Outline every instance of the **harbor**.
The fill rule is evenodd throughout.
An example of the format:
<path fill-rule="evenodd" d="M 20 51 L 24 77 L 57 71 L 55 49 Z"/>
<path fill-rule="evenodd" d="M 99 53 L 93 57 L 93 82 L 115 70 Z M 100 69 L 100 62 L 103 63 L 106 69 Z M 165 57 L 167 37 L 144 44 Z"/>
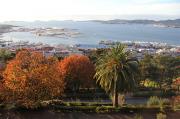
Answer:
<path fill-rule="evenodd" d="M 167 43 L 148 42 L 142 42 L 136 41 L 138 42 L 127 41 L 119 42 L 115 42 L 108 40 L 103 40 L 99 42 L 100 43 L 96 45 L 92 44 L 78 44 L 72 45 L 58 44 L 56 45 L 44 44 L 40 42 L 38 43 L 32 43 L 28 41 L 23 41 L 13 42 L 12 38 L 8 40 L 6 40 L 0 39 L 0 48 L 7 49 L 13 52 L 15 52 L 19 49 L 26 48 L 24 49 L 29 49 L 33 51 L 36 51 L 41 52 L 46 56 L 55 56 L 64 57 L 73 54 L 83 54 L 85 55 L 92 51 L 99 49 L 103 49 L 108 48 L 113 45 L 120 43 L 126 45 L 126 49 L 134 54 L 138 59 L 142 59 L 143 58 L 145 54 L 155 55 L 156 54 L 166 55 L 175 56 L 180 56 L 180 46 L 171 45 L 165 44 Z"/>

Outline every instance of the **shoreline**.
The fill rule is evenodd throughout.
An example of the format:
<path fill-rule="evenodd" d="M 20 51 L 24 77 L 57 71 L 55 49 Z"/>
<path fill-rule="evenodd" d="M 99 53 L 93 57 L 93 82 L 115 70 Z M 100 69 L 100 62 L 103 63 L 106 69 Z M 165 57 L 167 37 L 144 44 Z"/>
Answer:
<path fill-rule="evenodd" d="M 76 29 L 63 28 L 51 27 L 43 28 L 45 27 L 31 28 L 21 27 L 17 29 L 13 29 L 12 32 L 27 32 L 33 34 L 37 36 L 41 36 L 39 37 L 43 36 L 50 37 L 65 38 L 71 38 L 78 37 L 81 33 Z"/>

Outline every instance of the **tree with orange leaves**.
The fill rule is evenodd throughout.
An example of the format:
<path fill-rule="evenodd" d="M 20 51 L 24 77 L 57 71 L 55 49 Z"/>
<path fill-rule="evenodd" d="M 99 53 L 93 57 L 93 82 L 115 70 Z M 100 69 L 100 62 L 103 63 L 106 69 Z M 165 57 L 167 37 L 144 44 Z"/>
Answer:
<path fill-rule="evenodd" d="M 62 74 L 65 80 L 66 84 L 66 88 L 71 89 L 75 91 L 77 91 L 80 87 L 84 87 L 88 88 L 88 87 L 92 86 L 93 82 L 93 76 L 95 71 L 94 70 L 94 66 L 91 62 L 87 56 L 79 55 L 72 55 L 68 57 L 67 57 L 63 60 L 59 62 L 59 68 L 62 72 Z"/>
<path fill-rule="evenodd" d="M 35 106 L 42 101 L 47 100 L 53 99 L 55 97 L 59 96 L 63 93 L 64 87 L 64 81 L 59 71 L 57 66 L 58 62 L 57 60 L 51 57 L 47 58 L 45 57 L 40 53 L 35 52 L 31 52 L 27 50 L 23 50 L 18 52 L 15 58 L 8 63 L 6 68 L 4 72 L 4 79 L 3 83 L 4 89 L 4 99 L 9 102 L 10 101 L 14 103 L 17 103 L 30 108 Z"/>

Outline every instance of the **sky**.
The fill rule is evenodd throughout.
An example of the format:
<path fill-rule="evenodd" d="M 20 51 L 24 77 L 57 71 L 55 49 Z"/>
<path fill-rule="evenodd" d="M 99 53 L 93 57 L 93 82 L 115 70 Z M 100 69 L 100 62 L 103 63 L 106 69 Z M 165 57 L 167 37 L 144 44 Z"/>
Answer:
<path fill-rule="evenodd" d="M 43 20 L 47 21 L 48 20 L 87 20 L 98 19 L 105 20 L 118 18 L 123 19 L 167 19 L 180 18 L 180 0 L 0 0 L 0 21 L 26 21 Z"/>

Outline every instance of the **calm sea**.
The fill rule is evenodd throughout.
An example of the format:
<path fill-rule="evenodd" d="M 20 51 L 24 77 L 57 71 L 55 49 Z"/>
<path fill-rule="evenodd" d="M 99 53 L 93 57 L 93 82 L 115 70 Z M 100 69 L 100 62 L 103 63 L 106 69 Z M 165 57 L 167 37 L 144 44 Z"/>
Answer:
<path fill-rule="evenodd" d="M 65 28 L 76 29 L 82 34 L 78 37 L 74 38 L 65 38 L 45 37 L 37 37 L 37 36 L 30 33 L 24 32 L 15 32 L 4 34 L 6 40 L 7 39 L 11 39 L 14 41 L 23 41 L 36 42 L 34 43 L 40 42 L 53 45 L 56 44 L 88 44 L 92 45 L 97 44 L 102 40 L 123 41 L 141 41 L 154 42 L 167 43 L 173 45 L 180 45 L 180 28 L 166 28 L 156 27 L 152 25 L 134 24 L 104 24 L 96 22 L 86 21 L 49 21 L 47 22 L 38 21 L 34 22 L 11 22 L 12 25 L 16 25 L 21 26 L 33 28 L 31 27 L 54 27 Z"/>

